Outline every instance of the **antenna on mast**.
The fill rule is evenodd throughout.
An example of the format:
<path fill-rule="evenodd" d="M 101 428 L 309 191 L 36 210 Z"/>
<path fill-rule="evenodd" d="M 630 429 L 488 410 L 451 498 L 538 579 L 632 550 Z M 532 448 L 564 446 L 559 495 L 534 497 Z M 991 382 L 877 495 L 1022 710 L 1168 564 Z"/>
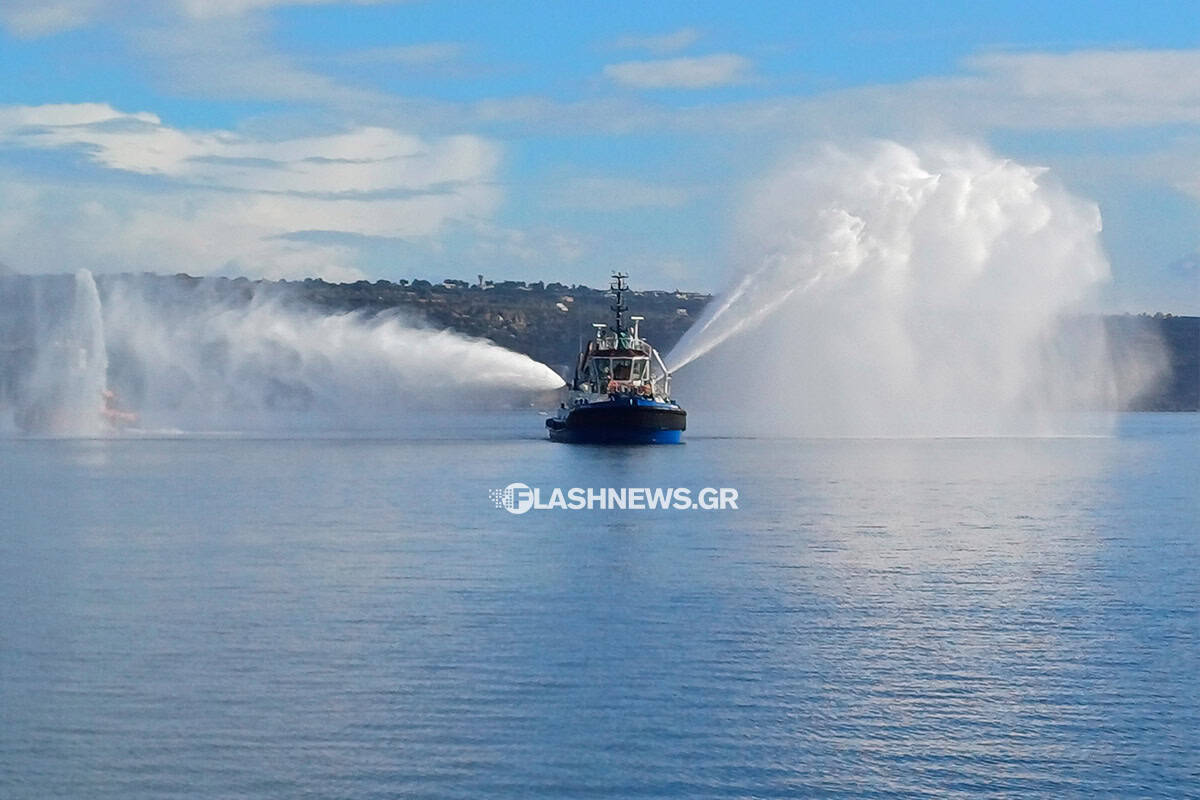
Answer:
<path fill-rule="evenodd" d="M 623 296 L 628 287 L 625 281 L 629 275 L 619 272 L 612 274 L 613 281 L 610 285 L 611 290 L 615 296 L 615 304 L 609 307 L 615 313 L 615 325 L 612 330 L 619 335 L 625 332 L 625 328 L 623 315 L 628 309 L 623 302 Z"/>

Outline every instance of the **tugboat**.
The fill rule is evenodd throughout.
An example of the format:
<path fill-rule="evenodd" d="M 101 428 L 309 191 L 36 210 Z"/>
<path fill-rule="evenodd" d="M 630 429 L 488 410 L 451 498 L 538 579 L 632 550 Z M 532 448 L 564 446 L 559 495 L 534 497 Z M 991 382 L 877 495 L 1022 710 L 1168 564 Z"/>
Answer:
<path fill-rule="evenodd" d="M 639 335 L 640 316 L 631 316 L 632 328 L 626 326 L 624 297 L 628 274 L 614 273 L 611 288 L 616 300 L 610 307 L 616 317 L 613 325 L 594 323 L 597 335 L 585 345 L 578 357 L 567 401 L 562 404 L 556 416 L 546 421 L 549 438 L 555 442 L 642 444 L 679 443 L 686 426 L 686 411 L 670 399 L 670 376 L 658 352 Z"/>

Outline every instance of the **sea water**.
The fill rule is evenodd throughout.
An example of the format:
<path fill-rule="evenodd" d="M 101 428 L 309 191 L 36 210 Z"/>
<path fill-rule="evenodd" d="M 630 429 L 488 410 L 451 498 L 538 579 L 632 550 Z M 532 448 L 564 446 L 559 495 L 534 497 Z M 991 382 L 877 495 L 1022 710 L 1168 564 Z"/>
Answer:
<path fill-rule="evenodd" d="M 700 419 L 682 447 L 596 447 L 549 444 L 535 412 L 452 417 L 406 434 L 276 438 L 206 436 L 0 439 L 0 798 L 439 797 L 1185 797 L 1200 792 L 1200 416 L 1124 415 L 1112 435 L 1045 438 L 788 439 L 706 438 Z M 515 481 L 534 487 L 733 487 L 738 508 L 721 511 L 504 511 L 488 494 Z"/>

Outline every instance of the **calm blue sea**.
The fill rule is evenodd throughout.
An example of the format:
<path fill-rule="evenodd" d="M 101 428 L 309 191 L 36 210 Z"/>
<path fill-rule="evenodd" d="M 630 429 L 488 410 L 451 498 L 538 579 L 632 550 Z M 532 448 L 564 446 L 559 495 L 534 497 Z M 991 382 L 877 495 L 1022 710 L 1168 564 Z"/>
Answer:
<path fill-rule="evenodd" d="M 535 413 L 444 420 L 408 438 L 192 436 L 67 440 L 0 440 L 0 798 L 17 798 L 1040 797 L 1200 797 L 1200 415 L 1129 415 L 1110 437 L 874 440 L 691 439 L 679 447 L 607 448 L 548 444 Z M 723 511 L 533 511 L 516 516 L 492 505 L 488 491 L 519 481 L 534 487 L 733 487 L 740 507 Z"/>

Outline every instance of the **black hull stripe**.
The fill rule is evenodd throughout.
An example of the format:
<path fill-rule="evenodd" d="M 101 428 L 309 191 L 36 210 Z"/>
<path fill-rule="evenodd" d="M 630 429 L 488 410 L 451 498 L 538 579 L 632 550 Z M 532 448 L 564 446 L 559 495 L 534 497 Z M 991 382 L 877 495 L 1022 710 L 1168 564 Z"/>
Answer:
<path fill-rule="evenodd" d="M 577 429 L 600 428 L 626 428 L 656 430 L 686 430 L 686 412 L 681 409 L 643 407 L 588 407 L 572 409 L 564 424 L 557 420 L 548 420 L 547 425 L 555 428 L 562 427 Z"/>

